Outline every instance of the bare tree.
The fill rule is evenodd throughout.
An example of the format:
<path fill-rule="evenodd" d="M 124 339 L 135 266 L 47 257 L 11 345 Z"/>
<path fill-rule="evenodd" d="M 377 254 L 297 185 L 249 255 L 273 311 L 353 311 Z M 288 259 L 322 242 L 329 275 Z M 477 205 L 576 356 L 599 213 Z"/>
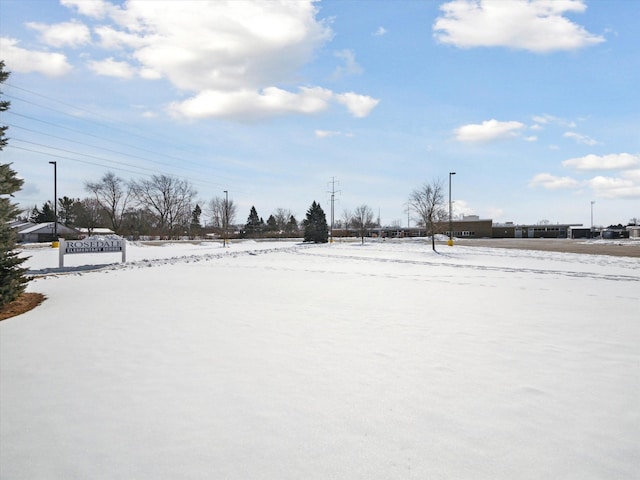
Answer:
<path fill-rule="evenodd" d="M 215 197 L 209 201 L 207 205 L 207 211 L 210 221 L 210 225 L 216 228 L 223 228 L 230 225 L 235 221 L 235 217 L 237 212 L 237 208 L 233 200 L 219 197 Z"/>
<path fill-rule="evenodd" d="M 93 235 L 93 230 L 101 225 L 104 215 L 105 210 L 95 198 L 86 198 L 78 202 L 74 203 L 74 209 L 76 217 L 76 222 L 77 226 L 87 228 L 88 234 L 89 236 Z"/>
<path fill-rule="evenodd" d="M 290 219 L 294 215 L 290 210 L 282 208 L 277 208 L 274 214 L 275 219 L 277 227 L 280 232 L 284 232 L 286 229 Z"/>
<path fill-rule="evenodd" d="M 93 194 L 96 200 L 105 212 L 111 224 L 110 225 L 114 232 L 118 233 L 121 227 L 124 213 L 125 213 L 130 197 L 131 191 L 124 180 L 118 177 L 112 172 L 107 172 L 100 181 L 95 183 L 89 182 L 85 183 L 85 190 Z"/>
<path fill-rule="evenodd" d="M 431 236 L 433 250 L 436 251 L 435 246 L 435 235 L 440 232 L 444 221 L 448 216 L 444 199 L 444 189 L 442 180 L 434 180 L 413 191 L 410 196 L 409 201 L 411 206 L 414 211 L 418 215 L 417 222 L 422 225 L 427 229 L 427 234 Z"/>
<path fill-rule="evenodd" d="M 223 227 L 224 205 L 225 199 L 218 197 L 213 197 L 207 204 L 206 214 L 209 219 L 209 225 L 214 228 L 219 229 Z"/>
<path fill-rule="evenodd" d="M 373 213 L 372 209 L 368 206 L 363 204 L 355 209 L 352 217 L 351 218 L 351 225 L 356 229 L 360 236 L 362 244 L 364 244 L 364 238 L 368 230 L 376 225 L 373 221 Z"/>
<path fill-rule="evenodd" d="M 347 209 L 344 209 L 342 213 L 342 218 L 344 225 L 343 224 L 345 234 L 343 235 L 348 236 L 348 231 L 349 229 L 352 225 L 352 221 L 353 215 L 351 211 Z"/>
<path fill-rule="evenodd" d="M 154 175 L 150 178 L 131 183 L 132 192 L 141 207 L 148 210 L 156 219 L 158 223 L 158 228 L 161 236 L 175 236 L 179 227 L 187 228 L 191 218 L 192 202 L 197 193 L 187 180 L 183 180 L 162 174 L 163 175 Z"/>
<path fill-rule="evenodd" d="M 228 232 L 229 226 L 233 224 L 237 212 L 237 208 L 233 200 L 220 197 L 214 197 L 207 205 L 208 213 L 212 226 L 222 234 L 226 245 L 228 237 Z"/>

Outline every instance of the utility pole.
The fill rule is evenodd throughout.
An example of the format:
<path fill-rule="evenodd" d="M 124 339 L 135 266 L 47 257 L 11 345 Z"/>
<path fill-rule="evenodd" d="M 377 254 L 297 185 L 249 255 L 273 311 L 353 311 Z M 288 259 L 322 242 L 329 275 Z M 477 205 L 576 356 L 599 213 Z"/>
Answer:
<path fill-rule="evenodd" d="M 49 161 L 49 164 L 52 164 L 54 168 L 54 197 L 53 201 L 54 211 L 54 227 L 53 232 L 54 230 L 53 236 L 54 236 L 52 245 L 56 246 L 58 245 L 57 224 L 57 161 Z"/>
<path fill-rule="evenodd" d="M 452 204 L 451 189 L 452 181 L 451 183 L 452 176 L 456 174 L 456 172 L 449 172 L 449 237 L 448 244 L 449 246 L 453 246 L 453 242 L 452 219 Z"/>
<path fill-rule="evenodd" d="M 335 194 L 341 192 L 334 190 L 337 182 L 334 176 L 332 179 L 330 183 L 331 189 L 328 193 L 332 194 L 331 195 L 331 207 L 330 218 L 331 216 L 330 225 L 330 243 L 333 243 L 333 238 L 334 216 L 334 210 Z"/>
<path fill-rule="evenodd" d="M 229 214 L 228 195 L 228 191 L 226 190 L 224 191 L 225 195 L 225 203 L 223 212 L 223 226 L 224 232 L 223 247 L 226 247 L 228 242 L 227 237 L 228 239 L 228 218 Z"/>

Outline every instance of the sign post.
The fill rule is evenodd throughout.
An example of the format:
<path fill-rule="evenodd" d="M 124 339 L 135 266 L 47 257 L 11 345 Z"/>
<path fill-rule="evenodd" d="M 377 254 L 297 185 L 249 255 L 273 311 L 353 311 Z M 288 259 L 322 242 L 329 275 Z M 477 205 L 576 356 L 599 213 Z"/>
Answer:
<path fill-rule="evenodd" d="M 91 237 L 81 240 L 75 240 L 67 241 L 60 238 L 59 251 L 59 268 L 64 267 L 64 256 L 69 254 L 90 253 L 104 253 L 121 252 L 122 256 L 122 263 L 126 263 L 126 241 L 124 238 L 115 236 L 107 237 Z"/>

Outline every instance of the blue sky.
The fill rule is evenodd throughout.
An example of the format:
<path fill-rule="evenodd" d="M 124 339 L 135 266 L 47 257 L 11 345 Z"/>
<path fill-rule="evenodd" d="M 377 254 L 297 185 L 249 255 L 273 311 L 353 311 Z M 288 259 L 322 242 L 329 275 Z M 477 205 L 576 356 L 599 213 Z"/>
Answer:
<path fill-rule="evenodd" d="M 127 180 L 164 172 L 191 181 L 203 204 L 227 190 L 239 207 L 237 221 L 244 222 L 253 204 L 264 220 L 278 208 L 290 209 L 300 220 L 314 199 L 329 213 L 331 181 L 336 180 L 336 218 L 364 203 L 380 214 L 382 224 L 407 223 L 407 200 L 413 189 L 438 178 L 448 185 L 448 173 L 454 171 L 452 194 L 455 215 L 472 214 L 498 221 L 590 224 L 591 201 L 595 225 L 625 222 L 640 215 L 640 3 L 632 0 L 582 0 L 326 1 L 316 2 L 174 1 L 0 0 L 0 55 L 12 75 L 3 87 L 3 96 L 13 104 L 0 120 L 9 127 L 10 144 L 1 154 L 26 181 L 16 200 L 26 209 L 53 198 L 53 167 L 48 162 L 57 160 L 58 196 L 87 197 L 84 185 L 110 171 Z"/>

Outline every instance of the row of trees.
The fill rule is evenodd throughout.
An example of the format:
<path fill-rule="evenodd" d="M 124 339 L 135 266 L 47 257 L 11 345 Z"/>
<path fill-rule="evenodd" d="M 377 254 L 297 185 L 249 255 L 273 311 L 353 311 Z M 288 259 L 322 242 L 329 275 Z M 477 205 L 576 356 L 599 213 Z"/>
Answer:
<path fill-rule="evenodd" d="M 194 202 L 196 191 L 187 181 L 164 175 L 154 175 L 146 179 L 128 182 L 109 171 L 98 182 L 87 182 L 84 189 L 91 195 L 83 199 L 75 199 L 65 196 L 57 200 L 57 221 L 67 226 L 87 228 L 89 232 L 99 227 L 108 227 L 117 234 L 136 238 L 142 236 L 159 236 L 163 238 L 173 238 L 185 236 L 197 236 L 206 233 L 213 232 L 226 239 L 231 236 L 254 237 L 299 236 L 301 227 L 307 230 L 317 222 L 308 218 L 301 225 L 290 210 L 279 208 L 264 221 L 252 206 L 245 224 L 240 226 L 234 225 L 238 209 L 232 199 L 216 197 L 207 202 Z M 48 200 L 40 207 L 34 206 L 25 219 L 38 223 L 56 221 L 55 207 Z M 311 209 L 316 216 L 319 205 L 314 202 Z"/>
<path fill-rule="evenodd" d="M 84 189 L 91 195 L 83 200 L 64 197 L 57 199 L 58 221 L 70 227 L 83 227 L 92 230 L 98 227 L 106 227 L 121 235 L 134 236 L 154 235 L 169 238 L 186 235 L 198 235 L 202 233 L 203 206 L 195 202 L 196 192 L 188 181 L 165 175 L 155 175 L 141 180 L 128 182 L 109 171 L 98 182 L 87 182 Z M 214 198 L 204 207 L 209 209 L 213 230 L 221 230 L 232 223 L 236 208 L 232 200 Z M 37 223 L 55 220 L 53 204 L 46 201 L 41 208 L 34 207 L 29 214 L 28 219 Z"/>
<path fill-rule="evenodd" d="M 167 238 L 173 238 L 186 235 L 197 236 L 206 232 L 215 232 L 226 239 L 233 235 L 245 237 L 259 237 L 296 236 L 300 234 L 300 227 L 307 229 L 304 221 L 301 225 L 290 210 L 279 208 L 264 221 L 253 205 L 243 226 L 235 227 L 237 208 L 232 199 L 216 197 L 207 202 L 193 204 L 196 192 L 187 181 L 164 175 L 154 175 L 146 179 L 127 182 L 109 171 L 98 182 L 87 182 L 84 187 L 91 196 L 81 200 L 64 197 L 58 199 L 58 221 L 70 227 L 83 227 L 91 230 L 97 227 L 108 227 L 118 234 L 135 237 L 152 235 Z M 445 231 L 448 216 L 444 203 L 444 190 L 442 181 L 434 181 L 414 190 L 410 197 L 410 205 L 416 214 L 415 222 L 428 231 L 435 249 L 434 234 Z M 352 211 L 346 209 L 335 227 L 346 231 L 355 231 L 363 240 L 376 225 L 372 208 L 364 204 Z M 29 219 L 37 223 L 53 221 L 55 216 L 51 202 L 45 202 L 40 209 L 36 205 L 29 214 Z M 314 211 L 320 207 L 315 201 L 312 205 Z"/>
<path fill-rule="evenodd" d="M 444 198 L 444 185 L 441 179 L 426 183 L 412 192 L 409 198 L 409 205 L 415 213 L 414 220 L 419 227 L 425 228 L 427 235 L 431 237 L 432 247 L 435 251 L 435 236 L 446 231 L 449 217 Z M 374 214 L 372 209 L 367 205 L 362 204 L 353 211 L 343 210 L 342 218 L 337 222 L 340 228 L 346 231 L 352 230 L 356 232 L 361 239 L 362 243 L 371 230 L 380 225 L 379 221 L 374 221 Z"/>

